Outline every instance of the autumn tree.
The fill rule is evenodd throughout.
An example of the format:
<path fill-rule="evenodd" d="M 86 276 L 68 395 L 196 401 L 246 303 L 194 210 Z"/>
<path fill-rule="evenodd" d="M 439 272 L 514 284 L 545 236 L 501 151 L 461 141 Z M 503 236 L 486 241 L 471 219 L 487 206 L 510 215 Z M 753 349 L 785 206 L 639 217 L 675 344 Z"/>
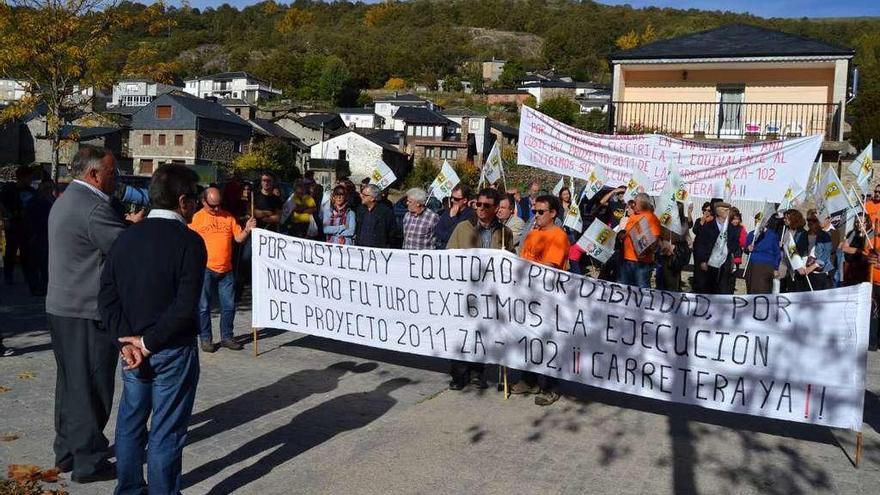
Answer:
<path fill-rule="evenodd" d="M 151 50 L 149 38 L 166 32 L 171 26 L 161 2 L 136 10 L 130 4 L 120 4 L 107 0 L 6 0 L 0 8 L 0 77 L 22 81 L 26 89 L 24 98 L 7 107 L 0 116 L 4 120 L 20 117 L 40 108 L 44 109 L 47 122 L 47 133 L 52 145 L 52 177 L 57 178 L 59 153 L 62 127 L 93 111 L 93 99 L 98 90 L 110 88 L 119 74 L 136 72 L 143 76 L 153 76 L 151 63 L 158 60 L 155 52 Z M 113 43 L 117 37 L 136 29 L 142 31 L 145 36 L 122 60 L 108 58 Z M 161 67 L 159 76 L 168 76 L 170 67 Z"/>

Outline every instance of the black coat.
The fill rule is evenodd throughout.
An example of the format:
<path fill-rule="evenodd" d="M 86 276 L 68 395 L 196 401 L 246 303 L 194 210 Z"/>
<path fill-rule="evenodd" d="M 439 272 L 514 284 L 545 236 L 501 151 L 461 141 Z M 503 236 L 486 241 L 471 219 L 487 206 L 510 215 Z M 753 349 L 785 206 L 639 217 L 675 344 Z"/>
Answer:
<path fill-rule="evenodd" d="M 356 232 L 355 243 L 359 246 L 382 248 L 399 248 L 402 244 L 402 232 L 398 226 L 393 210 L 384 203 L 378 203 L 371 211 L 362 205 L 358 208 L 356 216 Z"/>
<path fill-rule="evenodd" d="M 694 238 L 693 247 L 694 265 L 697 266 L 701 263 L 708 262 L 720 232 L 717 222 L 713 220 L 705 225 L 701 225 L 698 220 L 693 227 Z M 739 228 L 729 223 L 727 224 L 727 237 L 728 259 L 732 258 L 733 253 L 739 249 Z"/>

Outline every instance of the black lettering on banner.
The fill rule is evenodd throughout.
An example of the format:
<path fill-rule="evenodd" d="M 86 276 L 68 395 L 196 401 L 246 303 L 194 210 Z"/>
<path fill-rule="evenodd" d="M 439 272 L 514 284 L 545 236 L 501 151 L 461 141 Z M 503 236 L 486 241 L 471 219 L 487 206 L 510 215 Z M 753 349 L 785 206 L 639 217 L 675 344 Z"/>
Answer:
<path fill-rule="evenodd" d="M 631 339 L 628 343 L 625 338 L 622 336 L 620 342 L 626 345 L 632 346 L 635 344 L 637 332 L 636 327 L 636 321 L 633 319 L 624 317 L 624 321 L 631 324 Z M 626 333 L 630 333 L 629 331 Z"/>
<path fill-rule="evenodd" d="M 608 313 L 607 317 L 606 332 L 605 330 L 606 337 L 606 341 L 610 343 L 615 343 L 619 342 L 615 339 L 611 339 L 610 332 L 613 327 L 612 324 L 612 319 L 618 320 L 620 318 L 616 316 Z"/>
<path fill-rule="evenodd" d="M 720 401 L 722 402 L 725 400 L 725 396 L 724 389 L 728 386 L 728 381 L 725 376 L 720 374 L 716 374 L 715 379 L 715 386 L 713 392 L 713 401 L 719 401 L 718 396 L 719 392 L 721 395 Z M 718 383 L 723 380 L 723 384 Z"/>
<path fill-rule="evenodd" d="M 688 344 L 690 332 L 690 328 L 685 326 L 684 331 L 684 338 L 680 339 L 679 337 L 680 327 L 676 326 L 674 338 L 675 338 L 674 345 L 674 351 L 677 356 L 689 356 L 689 346 Z"/>
<path fill-rule="evenodd" d="M 734 340 L 731 356 L 733 362 L 740 365 L 745 364 L 747 357 L 749 345 L 749 340 L 748 336 L 742 335 L 738 335 Z M 740 339 L 743 339 L 744 341 L 741 358 L 739 361 L 737 358 L 737 351 L 740 346 Z"/>
<path fill-rule="evenodd" d="M 294 310 L 292 305 L 287 301 L 270 299 L 268 302 L 269 306 L 270 320 L 275 321 L 279 321 L 288 325 L 297 326 L 297 323 L 293 320 Z"/>
<path fill-rule="evenodd" d="M 764 391 L 764 398 L 760 406 L 762 410 L 766 404 L 772 390 L 776 382 L 771 380 L 769 388 L 764 383 L 763 379 L 759 379 L 759 383 Z"/>
<path fill-rule="evenodd" d="M 461 345 L 460 352 L 462 354 L 470 354 L 470 350 L 467 350 L 468 334 L 468 330 L 459 328 L 459 332 L 463 333 L 463 337 Z"/>
<path fill-rule="evenodd" d="M 557 357 L 558 351 L 558 345 L 553 341 L 549 340 L 547 341 L 548 353 L 553 353 L 550 354 L 550 358 L 547 362 L 546 366 L 551 369 L 561 369 L 561 368 L 553 364 Z"/>
<path fill-rule="evenodd" d="M 652 376 L 656 369 L 654 364 L 650 362 L 645 362 L 642 366 L 642 388 L 646 388 L 645 381 L 647 380 L 649 384 L 648 388 L 653 391 L 653 381 Z M 648 371 L 648 366 L 650 366 L 650 371 Z"/>
<path fill-rule="evenodd" d="M 653 322 L 647 321 L 642 321 L 640 326 L 641 330 L 641 341 L 642 347 L 648 349 L 652 349 L 652 347 L 646 340 L 646 335 L 648 335 L 648 331 L 646 331 L 646 325 L 653 325 Z M 656 339 L 656 334 L 655 337 Z"/>
<path fill-rule="evenodd" d="M 745 394 L 744 379 L 741 377 L 739 377 L 735 386 L 735 389 L 731 399 L 731 406 L 736 400 L 737 395 L 739 395 L 742 407 L 746 406 L 745 405 Z"/>
<path fill-rule="evenodd" d="M 286 255 L 284 251 L 287 245 L 287 241 L 282 238 L 272 237 L 260 234 L 258 241 L 258 255 L 261 256 L 265 255 L 268 259 L 280 259 L 287 260 Z"/>
<path fill-rule="evenodd" d="M 668 365 L 660 365 L 660 391 L 668 394 L 672 393 L 671 389 L 664 388 L 664 383 L 672 378 L 666 374 L 666 370 L 672 370 L 672 367 Z"/>
<path fill-rule="evenodd" d="M 602 353 L 597 351 L 592 354 L 591 359 L 591 372 L 592 376 L 599 379 L 603 379 L 603 376 L 599 375 L 596 374 L 596 357 L 599 356 L 604 355 L 603 351 Z"/>
<path fill-rule="evenodd" d="M 777 411 L 779 411 L 782 405 L 783 400 L 787 399 L 788 408 L 788 413 L 792 413 L 791 393 L 791 389 L 790 385 L 787 381 L 783 386 L 776 408 Z"/>
<path fill-rule="evenodd" d="M 480 354 L 485 355 L 486 351 L 485 347 L 483 343 L 482 334 L 480 330 L 474 330 L 474 354 Z"/>
<path fill-rule="evenodd" d="M 703 359 L 707 359 L 707 356 L 699 353 L 699 338 L 701 333 L 709 334 L 710 332 L 706 330 L 698 330 L 694 336 L 694 356 Z"/>
<path fill-rule="evenodd" d="M 540 302 L 536 301 L 530 301 L 528 304 L 528 313 L 532 316 L 533 322 L 530 326 L 534 328 L 543 325 L 543 318 L 540 312 Z"/>
<path fill-rule="evenodd" d="M 661 347 L 662 340 L 660 336 L 660 331 L 662 328 L 671 329 L 671 326 L 666 324 L 659 324 L 655 326 L 655 345 L 657 350 L 662 353 L 666 354 L 669 352 L 665 348 Z"/>
<path fill-rule="evenodd" d="M 636 386 L 635 371 L 638 367 L 638 364 L 636 360 L 632 358 L 627 358 L 625 361 L 625 368 L 624 383 L 629 383 L 630 377 L 632 381 L 632 385 Z"/>
<path fill-rule="evenodd" d="M 729 335 L 729 332 L 717 331 L 716 330 L 715 334 L 721 337 L 718 342 L 717 354 L 716 358 L 711 359 L 717 362 L 724 362 L 725 360 L 721 358 L 723 347 L 725 335 Z"/>
<path fill-rule="evenodd" d="M 687 387 L 689 379 L 689 375 L 692 370 L 688 368 L 679 368 L 677 369 L 685 374 L 682 380 L 682 389 L 681 396 L 686 398 L 687 394 Z"/>
<path fill-rule="evenodd" d="M 789 299 L 783 295 L 776 295 L 776 304 L 777 310 L 776 321 L 778 322 L 780 319 L 780 313 L 784 313 L 786 318 L 788 322 L 792 321 L 790 316 L 786 308 L 791 304 Z"/>
<path fill-rule="evenodd" d="M 701 391 L 704 385 L 703 380 L 703 376 L 707 376 L 710 374 L 707 372 L 698 370 L 696 374 L 697 376 L 696 383 L 697 381 L 696 388 L 696 398 L 703 400 L 708 400 L 708 397 L 701 395 Z"/>
<path fill-rule="evenodd" d="M 608 380 L 611 380 L 612 371 L 615 376 L 615 381 L 620 382 L 620 380 L 616 354 L 612 354 L 609 366 L 608 375 Z"/>

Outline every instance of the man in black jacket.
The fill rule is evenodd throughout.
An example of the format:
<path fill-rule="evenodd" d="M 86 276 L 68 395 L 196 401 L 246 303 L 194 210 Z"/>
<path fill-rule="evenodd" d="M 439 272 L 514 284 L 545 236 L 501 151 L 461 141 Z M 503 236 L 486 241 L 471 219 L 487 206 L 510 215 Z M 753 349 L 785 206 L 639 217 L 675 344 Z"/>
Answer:
<path fill-rule="evenodd" d="M 358 209 L 356 219 L 356 232 L 355 241 L 358 246 L 384 248 L 400 248 L 402 244 L 402 234 L 395 219 L 392 209 L 380 202 L 381 191 L 375 184 L 362 185 L 360 196 L 362 204 Z"/>
<path fill-rule="evenodd" d="M 183 165 L 164 165 L 154 173 L 150 188 L 150 198 L 153 209 L 144 221 L 122 233 L 112 247 L 103 269 L 99 297 L 100 313 L 105 326 L 123 345 L 121 351 L 128 366 L 123 370 L 123 388 L 116 426 L 117 494 L 142 493 L 147 490 L 142 465 L 147 458 L 149 493 L 181 493 L 182 452 L 199 376 L 199 365 L 195 339 L 198 332 L 198 307 L 207 255 L 204 243 L 199 235 L 187 227 L 197 205 L 197 174 Z M 147 422 L 152 414 L 151 426 L 148 441 Z"/>
<path fill-rule="evenodd" d="M 696 293 L 711 294 L 721 294 L 731 286 L 729 278 L 733 276 L 732 269 L 732 256 L 739 246 L 738 231 L 728 220 L 730 205 L 721 201 L 714 201 L 704 206 L 702 218 L 695 223 L 693 230 L 695 236 L 693 244 L 694 272 L 692 292 Z M 710 266 L 709 262 L 714 248 L 722 229 L 726 225 L 727 258 L 719 268 Z"/>

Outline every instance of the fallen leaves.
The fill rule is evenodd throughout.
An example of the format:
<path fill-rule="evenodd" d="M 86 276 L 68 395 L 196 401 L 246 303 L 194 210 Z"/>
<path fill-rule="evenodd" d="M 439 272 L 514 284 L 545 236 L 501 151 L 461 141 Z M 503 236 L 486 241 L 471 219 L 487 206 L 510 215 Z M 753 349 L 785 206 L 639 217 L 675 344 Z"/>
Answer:
<path fill-rule="evenodd" d="M 23 371 L 18 374 L 18 378 L 21 379 L 31 379 L 35 378 L 36 375 L 32 372 L 28 371 Z"/>
<path fill-rule="evenodd" d="M 18 435 L 12 434 L 10 435 L 0 436 L 0 442 L 9 442 L 14 441 L 20 438 L 20 436 Z"/>
<path fill-rule="evenodd" d="M 35 465 L 27 464 L 10 464 L 7 470 L 7 480 L 0 481 L 0 492 L 5 493 L 11 493 L 25 495 L 68 495 L 68 492 L 63 488 L 52 490 L 44 489 L 39 482 L 56 483 L 59 481 L 59 470 L 55 468 L 44 470 Z"/>
<path fill-rule="evenodd" d="M 0 393 L 5 393 L 10 391 L 13 389 L 4 386 L 0 386 Z"/>

